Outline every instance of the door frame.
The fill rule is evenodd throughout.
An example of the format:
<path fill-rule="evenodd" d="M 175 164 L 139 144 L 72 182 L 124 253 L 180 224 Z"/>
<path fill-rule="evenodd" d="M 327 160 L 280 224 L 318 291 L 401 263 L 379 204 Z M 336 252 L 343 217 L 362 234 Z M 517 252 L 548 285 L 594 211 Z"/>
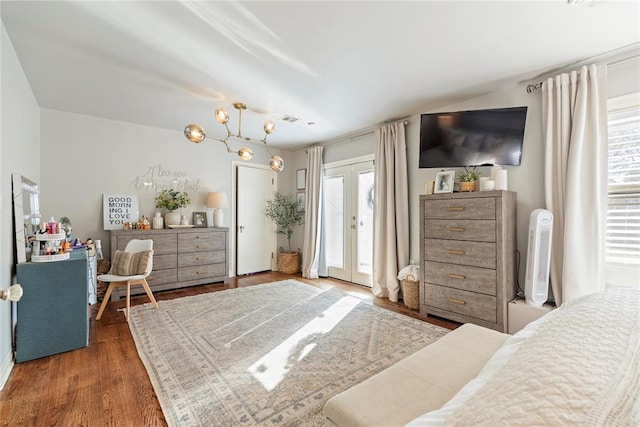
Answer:
<path fill-rule="evenodd" d="M 370 154 L 368 155 L 360 156 L 352 158 L 329 163 L 323 165 L 323 170 L 349 166 L 371 162 L 375 171 L 375 154 Z M 354 259 L 354 253 L 356 253 L 352 235 L 349 240 L 351 240 L 349 249 L 351 253 L 349 254 L 350 264 L 349 268 L 353 271 Z M 361 285 L 363 286 L 372 287 L 373 273 L 369 278 L 371 283 Z M 354 274 L 351 270 L 351 283 L 361 284 L 359 282 L 354 282 Z M 351 233 L 350 226 L 347 231 Z M 352 199 L 349 203 L 353 203 Z M 352 209 L 353 205 L 349 208 Z M 345 240 L 346 242 L 346 235 Z"/>
<path fill-rule="evenodd" d="M 236 219 L 237 170 L 238 166 L 249 167 L 260 169 L 271 170 L 268 165 L 253 163 L 249 163 L 245 161 L 232 161 L 231 176 L 230 214 L 231 216 L 229 234 L 229 277 L 236 277 L 236 256 L 237 228 Z M 274 238 L 272 250 L 274 254 L 277 254 L 278 247 L 276 238 Z M 277 265 L 274 258 L 272 258 L 271 268 L 272 272 L 277 270 Z M 274 188 L 278 189 L 278 174 L 275 174 Z"/>

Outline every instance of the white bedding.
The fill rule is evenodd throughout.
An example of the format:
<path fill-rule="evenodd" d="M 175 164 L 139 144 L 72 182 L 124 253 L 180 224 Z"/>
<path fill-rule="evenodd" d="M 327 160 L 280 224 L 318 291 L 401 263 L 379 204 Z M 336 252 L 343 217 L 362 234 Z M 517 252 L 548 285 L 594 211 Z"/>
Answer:
<path fill-rule="evenodd" d="M 508 339 L 475 379 L 462 388 L 452 399 L 439 410 L 428 413 L 411 422 L 409 427 L 451 425 L 469 426 L 525 425 L 640 426 L 640 290 L 611 289 L 604 292 L 577 299 L 548 314 Z"/>

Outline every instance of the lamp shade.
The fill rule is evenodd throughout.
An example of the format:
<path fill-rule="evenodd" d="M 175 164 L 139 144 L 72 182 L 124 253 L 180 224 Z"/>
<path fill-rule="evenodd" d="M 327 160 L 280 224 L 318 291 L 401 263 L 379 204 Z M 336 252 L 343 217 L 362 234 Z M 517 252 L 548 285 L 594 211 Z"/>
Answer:
<path fill-rule="evenodd" d="M 209 192 L 207 200 L 207 207 L 212 208 L 224 208 L 228 207 L 228 202 L 226 193 L 218 192 Z"/>

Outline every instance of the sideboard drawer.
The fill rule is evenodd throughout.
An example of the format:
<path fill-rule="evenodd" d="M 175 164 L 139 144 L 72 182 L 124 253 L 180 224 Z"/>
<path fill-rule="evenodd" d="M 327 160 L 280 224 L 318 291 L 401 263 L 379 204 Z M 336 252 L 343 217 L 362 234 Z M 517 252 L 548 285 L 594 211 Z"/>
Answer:
<path fill-rule="evenodd" d="M 176 255 L 174 254 L 156 255 L 154 250 L 153 263 L 153 271 L 158 270 L 170 268 L 177 268 Z"/>
<path fill-rule="evenodd" d="M 430 219 L 496 219 L 496 213 L 495 200 L 492 198 L 468 198 L 464 199 L 424 200 L 425 206 L 425 218 Z"/>
<path fill-rule="evenodd" d="M 496 270 L 454 264 L 433 262 L 427 261 L 423 269 L 425 282 L 438 285 L 495 296 L 496 294 Z"/>
<path fill-rule="evenodd" d="M 170 268 L 172 269 L 153 270 L 146 280 L 152 289 L 155 286 L 164 284 L 173 283 L 177 281 L 177 268 Z"/>
<path fill-rule="evenodd" d="M 223 263 L 226 261 L 226 251 L 222 250 L 215 250 L 217 251 L 187 253 L 178 255 L 178 266 L 181 267 L 197 266 L 201 265 Z"/>
<path fill-rule="evenodd" d="M 178 281 L 183 282 L 218 277 L 226 275 L 225 264 L 206 264 L 208 265 L 189 267 L 180 268 L 178 272 Z"/>
<path fill-rule="evenodd" d="M 496 242 L 496 227 L 495 220 L 425 220 L 425 237 L 435 239 L 468 240 L 473 241 Z"/>
<path fill-rule="evenodd" d="M 497 306 L 495 297 L 441 286 L 427 284 L 424 304 L 445 310 L 490 322 L 497 322 L 496 314 Z"/>
<path fill-rule="evenodd" d="M 151 239 L 153 242 L 154 258 L 156 255 L 169 254 L 175 254 L 177 251 L 177 235 L 165 234 L 166 235 L 148 233 L 147 235 L 134 234 L 117 236 L 117 247 L 112 249 L 124 250 L 129 241 L 135 239 L 146 240 Z"/>
<path fill-rule="evenodd" d="M 178 250 L 180 253 L 189 252 L 224 250 L 226 246 L 225 236 L 223 233 L 213 232 L 196 232 L 194 233 L 186 233 L 178 235 Z"/>
<path fill-rule="evenodd" d="M 433 239 L 425 239 L 424 244 L 424 257 L 425 261 L 432 261 L 494 269 L 496 268 L 496 244 L 494 243 L 449 240 Z"/>

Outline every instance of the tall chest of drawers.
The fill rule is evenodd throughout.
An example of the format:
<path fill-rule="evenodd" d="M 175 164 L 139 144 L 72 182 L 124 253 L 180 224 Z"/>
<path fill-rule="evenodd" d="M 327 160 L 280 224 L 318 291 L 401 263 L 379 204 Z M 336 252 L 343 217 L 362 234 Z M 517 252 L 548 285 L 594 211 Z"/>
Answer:
<path fill-rule="evenodd" d="M 228 228 L 179 228 L 177 229 L 145 230 L 121 230 L 111 231 L 111 247 L 112 257 L 115 250 L 123 250 L 131 239 L 152 239 L 154 244 L 153 269 L 147 280 L 152 291 L 158 291 L 218 282 L 228 282 Z M 118 299 L 123 296 L 125 291 L 118 288 L 114 291 L 112 299 Z M 141 286 L 135 286 L 131 290 L 132 294 L 141 294 L 145 292 Z"/>
<path fill-rule="evenodd" d="M 507 303 L 514 298 L 516 286 L 516 234 L 515 225 L 516 193 L 507 191 L 491 191 L 487 192 L 455 193 L 426 195 L 420 196 L 421 273 L 421 292 L 420 311 L 423 316 L 434 315 L 464 323 L 472 323 L 505 332 L 507 331 Z"/>

